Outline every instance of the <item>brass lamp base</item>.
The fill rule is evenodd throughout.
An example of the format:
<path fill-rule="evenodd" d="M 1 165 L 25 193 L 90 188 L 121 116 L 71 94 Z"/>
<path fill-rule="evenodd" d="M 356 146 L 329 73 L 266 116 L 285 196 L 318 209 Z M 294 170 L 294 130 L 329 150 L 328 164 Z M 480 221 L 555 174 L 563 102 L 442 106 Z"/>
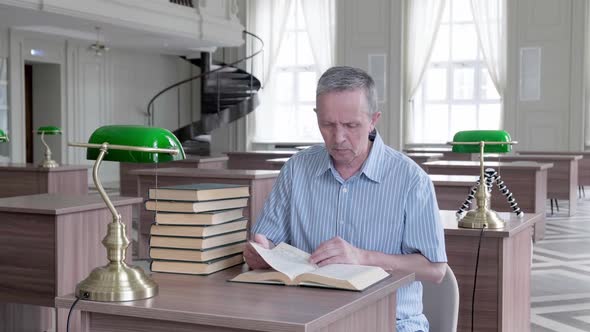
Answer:
<path fill-rule="evenodd" d="M 77 297 L 87 300 L 108 302 L 119 301 L 130 301 L 148 298 L 155 296 L 158 292 L 158 285 L 146 275 L 140 267 L 127 266 L 124 262 L 120 264 L 110 263 L 105 266 L 96 268 L 92 271 L 88 277 L 77 285 L 75 293 Z"/>
<path fill-rule="evenodd" d="M 458 226 L 464 228 L 475 228 L 479 229 L 483 228 L 496 229 L 505 227 L 505 223 L 498 215 L 495 211 L 487 209 L 479 209 L 468 211 L 466 215 L 458 222 Z"/>
<path fill-rule="evenodd" d="M 59 165 L 56 161 L 49 159 L 50 160 L 46 159 L 41 163 L 40 162 L 39 167 L 46 168 L 55 168 L 59 166 Z"/>

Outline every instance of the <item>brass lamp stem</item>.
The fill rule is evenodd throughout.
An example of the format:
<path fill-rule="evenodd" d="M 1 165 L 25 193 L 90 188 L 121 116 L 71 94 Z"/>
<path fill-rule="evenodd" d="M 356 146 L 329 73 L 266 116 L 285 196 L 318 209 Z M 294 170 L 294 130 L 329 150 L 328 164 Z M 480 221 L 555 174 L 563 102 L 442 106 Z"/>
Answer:
<path fill-rule="evenodd" d="M 57 162 L 53 160 L 52 159 L 52 153 L 50 148 L 46 142 L 45 143 L 44 134 L 43 130 L 41 133 L 41 141 L 45 147 L 44 159 L 39 166 L 41 167 L 48 168 L 54 168 L 59 166 Z"/>
<path fill-rule="evenodd" d="M 108 143 L 103 143 L 99 149 L 100 151 L 95 163 L 93 167 L 93 174 L 92 172 L 94 182 L 97 190 L 105 202 L 107 206 L 111 212 L 113 216 L 113 222 L 121 222 L 121 216 L 116 210 L 110 199 L 106 193 L 104 189 L 98 176 L 98 170 L 104 157 L 107 152 L 108 148 Z"/>
<path fill-rule="evenodd" d="M 477 208 L 469 211 L 458 223 L 458 227 L 471 228 L 500 228 L 504 227 L 504 222 L 496 213 L 496 212 L 490 209 L 490 194 L 488 193 L 487 186 L 485 179 L 484 157 L 485 145 L 484 141 L 479 141 L 480 151 L 480 179 L 478 189 L 475 195 Z"/>
<path fill-rule="evenodd" d="M 46 142 L 45 143 L 44 136 L 44 132 L 41 132 L 41 140 L 43 144 L 44 145 L 46 150 L 45 154 L 46 158 L 51 159 L 51 152 L 50 148 Z"/>
<path fill-rule="evenodd" d="M 105 266 L 96 268 L 91 272 L 89 276 L 76 286 L 76 296 L 87 300 L 98 301 L 129 301 L 153 297 L 158 293 L 158 285 L 146 275 L 141 268 L 127 265 L 125 261 L 125 255 L 130 242 L 126 235 L 125 224 L 121 222 L 121 216 L 117 211 L 105 191 L 98 177 L 98 169 L 109 147 L 109 143 L 102 143 L 99 148 L 99 153 L 93 168 L 93 178 L 95 186 L 109 209 L 113 217 L 113 221 L 108 224 L 107 234 L 102 241 L 107 251 L 107 258 L 109 262 Z"/>
<path fill-rule="evenodd" d="M 484 153 L 485 143 L 484 141 L 480 141 L 480 183 L 484 183 L 485 178 L 484 167 Z"/>

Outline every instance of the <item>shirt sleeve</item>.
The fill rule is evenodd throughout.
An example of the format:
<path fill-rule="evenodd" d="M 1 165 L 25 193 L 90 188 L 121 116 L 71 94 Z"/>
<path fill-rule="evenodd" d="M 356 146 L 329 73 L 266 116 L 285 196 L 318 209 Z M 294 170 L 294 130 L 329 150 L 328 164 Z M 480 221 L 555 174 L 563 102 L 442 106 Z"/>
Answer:
<path fill-rule="evenodd" d="M 289 226 L 290 215 L 292 179 L 292 162 L 287 161 L 283 167 L 268 197 L 265 202 L 262 212 L 252 230 L 252 234 L 263 234 L 275 244 L 282 242 L 289 242 L 290 227 Z"/>
<path fill-rule="evenodd" d="M 406 254 L 419 252 L 431 262 L 447 262 L 447 260 L 444 237 L 444 230 L 441 221 L 433 184 L 426 173 L 418 174 L 417 179 L 409 191 L 405 214 L 405 229 L 402 242 L 402 252 Z"/>

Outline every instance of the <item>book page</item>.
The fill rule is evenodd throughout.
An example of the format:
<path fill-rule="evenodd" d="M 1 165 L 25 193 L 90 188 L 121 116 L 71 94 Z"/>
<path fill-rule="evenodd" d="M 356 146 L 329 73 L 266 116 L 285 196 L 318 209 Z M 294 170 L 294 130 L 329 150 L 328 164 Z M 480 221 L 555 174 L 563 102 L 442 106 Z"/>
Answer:
<path fill-rule="evenodd" d="M 261 257 L 275 270 L 285 274 L 292 280 L 298 275 L 304 273 L 312 271 L 316 269 L 317 265 L 309 263 L 310 254 L 285 243 L 281 243 L 272 249 L 266 249 L 255 243 L 251 242 L 252 245 Z"/>
<path fill-rule="evenodd" d="M 312 272 L 312 274 L 320 275 L 326 277 L 342 280 L 352 280 L 356 278 L 363 277 L 364 274 L 370 273 L 374 270 L 378 270 L 382 268 L 376 267 L 359 265 L 343 264 L 330 264 L 321 267 Z"/>
<path fill-rule="evenodd" d="M 380 267 L 359 265 L 343 264 L 331 264 L 319 268 L 314 271 L 309 272 L 304 275 L 299 276 L 297 281 L 302 282 L 307 282 L 318 283 L 341 288 L 349 289 L 362 290 L 371 285 L 389 276 L 389 274 Z"/>

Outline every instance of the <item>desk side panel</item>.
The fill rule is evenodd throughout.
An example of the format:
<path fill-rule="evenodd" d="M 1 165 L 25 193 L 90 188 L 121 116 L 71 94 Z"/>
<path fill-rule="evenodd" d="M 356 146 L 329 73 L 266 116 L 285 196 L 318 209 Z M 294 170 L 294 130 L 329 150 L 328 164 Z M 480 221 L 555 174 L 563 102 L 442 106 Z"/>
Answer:
<path fill-rule="evenodd" d="M 396 305 L 396 292 L 382 299 L 344 317 L 336 321 L 325 327 L 316 330 L 310 329 L 310 331 L 329 332 L 352 332 L 361 331 L 390 332 L 396 330 L 396 315 L 395 311 Z"/>
<path fill-rule="evenodd" d="M 477 278 L 477 285 L 475 302 L 475 331 L 482 332 L 498 331 L 498 312 L 499 308 L 498 297 L 500 279 L 500 242 L 503 238 L 486 238 L 484 233 L 481 246 Z M 471 331 L 471 309 L 477 249 L 479 237 L 454 235 L 445 235 L 448 263 L 456 276 L 459 288 L 460 300 L 458 326 L 458 331 Z"/>
<path fill-rule="evenodd" d="M 590 156 L 584 156 L 584 158 L 578 161 L 578 175 L 579 185 L 583 186 L 587 186 L 590 185 Z"/>
<path fill-rule="evenodd" d="M 2 189 L 0 192 L 0 198 L 44 193 L 48 193 L 47 184 L 48 182 L 47 178 L 48 172 L 13 171 L 4 171 L 0 169 L 0 183 L 2 183 Z"/>
<path fill-rule="evenodd" d="M 76 170 L 55 172 L 48 172 L 47 181 L 47 193 L 58 193 L 76 195 L 86 195 L 88 192 L 88 169 L 80 169 Z"/>
<path fill-rule="evenodd" d="M 57 276 L 58 280 L 56 292 L 58 296 L 73 293 L 77 284 L 85 278 L 94 268 L 108 264 L 106 249 L 101 242 L 107 233 L 108 225 L 112 220 L 112 213 L 106 208 L 63 215 L 59 216 L 57 223 Z M 126 233 L 130 243 L 126 253 L 126 263 L 132 264 L 131 228 L 132 212 L 133 205 L 117 206 L 117 211 L 121 214 L 122 220 L 126 227 Z M 68 309 L 58 309 L 57 332 L 65 331 Z M 70 326 L 72 331 L 79 331 L 81 327 L 80 322 L 80 313 L 76 311 L 72 315 Z"/>
<path fill-rule="evenodd" d="M 520 233 L 513 237 L 503 239 L 504 244 L 502 247 L 502 268 L 501 291 L 499 292 L 500 314 L 500 321 L 501 331 L 507 332 L 512 331 L 519 331 L 526 332 L 530 331 L 530 319 L 531 315 L 530 304 L 531 285 L 530 281 L 531 271 L 531 247 L 532 245 L 530 235 L 532 230 L 528 230 Z"/>
<path fill-rule="evenodd" d="M 55 241 L 54 216 L 43 215 L 0 212 L 0 301 L 25 304 L 31 304 L 45 306 L 53 306 L 55 294 L 56 277 L 55 260 Z"/>
<path fill-rule="evenodd" d="M 110 332 L 114 331 L 123 332 L 136 332 L 140 331 L 163 332 L 192 332 L 196 331 L 219 332 L 229 332 L 233 331 L 252 332 L 256 330 L 250 330 L 237 328 L 220 327 L 205 325 L 201 325 L 186 323 L 163 320 L 132 317 L 97 313 L 93 313 L 83 312 L 82 321 L 88 327 L 87 332 Z"/>
<path fill-rule="evenodd" d="M 548 197 L 553 198 L 569 200 L 570 195 L 568 194 L 571 190 L 570 186 L 571 180 L 571 164 L 575 162 L 577 166 L 577 161 L 561 160 L 552 161 L 554 167 L 548 170 Z M 573 192 L 577 194 L 577 188 L 573 188 Z M 577 171 L 575 176 L 577 177 Z"/>
<path fill-rule="evenodd" d="M 569 175 L 570 173 L 569 182 L 569 216 L 573 216 L 577 213 L 578 193 L 579 178 L 578 174 L 579 174 L 579 160 L 573 160 L 569 166 Z"/>
<path fill-rule="evenodd" d="M 17 304 L 9 303 L 0 303 L 0 332 L 33 331 L 52 331 L 54 318 L 54 308 L 42 307 L 34 305 Z"/>

